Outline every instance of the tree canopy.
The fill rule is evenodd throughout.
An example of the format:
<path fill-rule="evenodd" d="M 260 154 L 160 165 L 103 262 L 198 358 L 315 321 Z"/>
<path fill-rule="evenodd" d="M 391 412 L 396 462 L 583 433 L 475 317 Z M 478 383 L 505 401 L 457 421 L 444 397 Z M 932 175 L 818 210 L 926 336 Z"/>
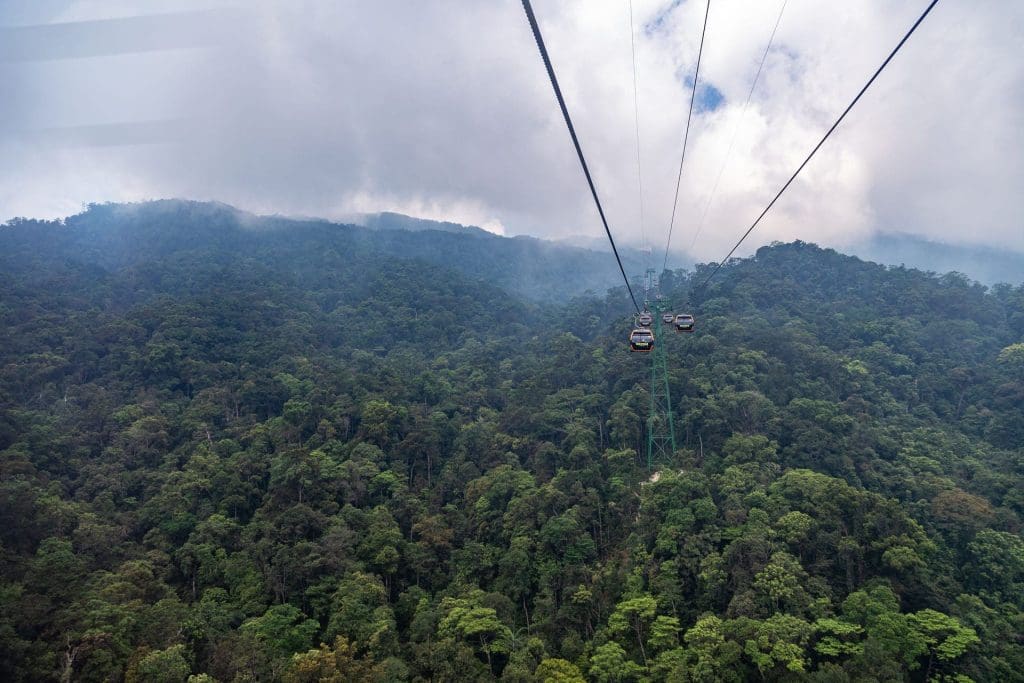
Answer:
<path fill-rule="evenodd" d="M 629 310 L 624 290 L 531 302 L 508 288 L 531 255 L 506 258 L 494 279 L 451 265 L 454 259 L 494 264 L 480 235 L 418 233 L 403 258 L 393 253 L 402 231 L 388 232 L 384 245 L 323 223 L 254 226 L 216 206 L 183 204 L 147 214 L 105 206 L 66 224 L 19 220 L 0 228 L 0 678 L 12 681 L 703 681 L 1024 680 L 1024 364 L 1024 285 L 984 287 L 961 276 L 882 267 L 803 243 L 773 245 L 728 266 L 702 291 L 707 266 L 662 275 L 667 300 L 692 303 L 698 331 L 657 335 L 666 347 L 679 450 L 650 471 L 641 455 L 649 398 L 650 362 L 625 350 Z"/>

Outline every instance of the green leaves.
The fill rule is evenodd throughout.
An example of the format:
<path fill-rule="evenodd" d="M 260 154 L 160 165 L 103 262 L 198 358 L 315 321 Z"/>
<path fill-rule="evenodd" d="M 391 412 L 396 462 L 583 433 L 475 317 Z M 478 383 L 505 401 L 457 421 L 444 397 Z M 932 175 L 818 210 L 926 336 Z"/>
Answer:
<path fill-rule="evenodd" d="M 617 642 L 608 642 L 596 648 L 590 658 L 590 664 L 589 673 L 592 679 L 600 683 L 623 683 L 637 679 L 643 671 L 643 668 L 626 657 L 625 651 Z"/>
<path fill-rule="evenodd" d="M 652 651 L 655 652 L 671 648 L 678 645 L 681 628 L 679 618 L 672 616 L 658 615 L 651 625 L 648 642 Z"/>
<path fill-rule="evenodd" d="M 140 660 L 133 670 L 129 670 L 125 679 L 126 683 L 181 683 L 186 680 L 191 672 L 186 656 L 185 646 L 179 644 L 165 650 L 155 651 L 148 654 Z"/>
<path fill-rule="evenodd" d="M 374 666 L 373 657 L 359 657 L 355 647 L 343 636 L 338 636 L 331 646 L 323 644 L 317 649 L 294 654 L 290 663 L 283 676 L 284 683 L 368 683 L 385 680 Z"/>
<path fill-rule="evenodd" d="M 386 400 L 372 399 L 363 406 L 361 428 L 367 439 L 383 449 L 388 449 L 400 439 L 407 413 L 405 409 L 393 405 Z"/>
<path fill-rule="evenodd" d="M 705 615 L 698 619 L 694 625 L 686 631 L 684 638 L 686 644 L 685 655 L 686 667 L 694 681 L 702 683 L 710 683 L 714 681 L 740 681 L 740 674 L 736 668 L 741 656 L 741 647 L 736 641 L 726 639 L 725 633 L 726 625 L 720 617 L 713 615 Z"/>
<path fill-rule="evenodd" d="M 957 658 L 964 654 L 968 648 L 981 642 L 973 629 L 962 626 L 959 621 L 954 618 L 931 609 L 928 609 L 909 615 L 908 619 L 910 624 L 922 638 L 924 643 L 937 658 L 943 661 L 949 661 Z"/>
<path fill-rule="evenodd" d="M 492 654 L 509 653 L 511 644 L 512 630 L 500 620 L 495 609 L 481 605 L 479 592 L 465 598 L 443 598 L 440 607 L 444 615 L 438 623 L 438 636 L 466 641 L 479 652 L 484 653 L 489 667 L 493 666 Z"/>
<path fill-rule="evenodd" d="M 814 647 L 815 651 L 823 655 L 831 657 L 843 657 L 857 655 L 863 653 L 863 645 L 858 641 L 865 629 L 859 625 L 831 618 L 824 618 L 816 621 L 813 626 L 819 635 L 817 642 Z"/>
<path fill-rule="evenodd" d="M 264 647 L 271 658 L 277 659 L 287 657 L 310 646 L 320 626 L 315 621 L 305 618 L 301 611 L 289 604 L 272 606 L 261 616 L 247 620 L 241 626 L 242 632 L 250 634 Z"/>
<path fill-rule="evenodd" d="M 1019 379 L 1024 379 L 1024 343 L 1016 343 L 1005 347 L 999 353 L 997 358 L 998 362 Z"/>
<path fill-rule="evenodd" d="M 979 531 L 967 548 L 973 560 L 968 577 L 969 584 L 978 590 L 980 594 L 1015 605 L 1019 610 L 1024 610 L 1024 540 L 1020 535 L 988 529 Z"/>
<path fill-rule="evenodd" d="M 535 678 L 542 683 L 585 683 L 583 676 L 579 669 L 573 664 L 563 659 L 553 658 L 546 658 L 539 664 L 534 673 Z"/>
<path fill-rule="evenodd" d="M 625 600 L 617 604 L 615 610 L 608 620 L 609 631 L 618 636 L 631 638 L 638 648 L 646 665 L 647 659 L 645 644 L 649 627 L 657 608 L 656 600 L 648 594 L 644 594 L 638 597 Z M 663 641 L 666 636 L 666 630 L 671 626 L 662 622 L 659 636 Z"/>
<path fill-rule="evenodd" d="M 809 534 L 814 526 L 814 521 L 811 516 L 800 511 L 794 510 L 783 515 L 776 521 L 775 525 L 783 540 L 788 543 L 794 545 L 798 545 L 807 539 Z"/>
<path fill-rule="evenodd" d="M 754 578 L 754 588 L 762 598 L 770 605 L 773 612 L 783 608 L 799 613 L 807 607 L 810 600 L 801 584 L 807 575 L 796 559 L 787 553 L 779 552 L 772 555 L 771 560 Z"/>
<path fill-rule="evenodd" d="M 809 662 L 805 648 L 813 632 L 813 626 L 798 618 L 789 615 L 777 614 L 762 622 L 743 620 L 737 625 L 741 634 L 747 634 L 744 643 L 744 652 L 756 666 L 763 676 L 777 669 L 783 669 L 793 672 L 804 672 Z"/>
<path fill-rule="evenodd" d="M 330 638 L 343 635 L 352 646 L 361 650 L 369 650 L 379 657 L 389 654 L 396 640 L 394 615 L 388 601 L 387 591 L 381 579 L 375 575 L 361 572 L 356 572 L 345 577 L 340 581 L 332 599 L 330 618 L 324 635 Z"/>

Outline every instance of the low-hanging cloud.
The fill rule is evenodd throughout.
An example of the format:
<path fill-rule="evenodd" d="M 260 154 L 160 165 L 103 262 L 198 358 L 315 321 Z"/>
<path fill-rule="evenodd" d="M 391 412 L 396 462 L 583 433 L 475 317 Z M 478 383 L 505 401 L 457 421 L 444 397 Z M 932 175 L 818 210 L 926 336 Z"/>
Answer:
<path fill-rule="evenodd" d="M 383 210 L 476 224 L 498 231 L 553 237 L 600 234 L 599 223 L 519 3 L 513 0 L 442 3 L 253 0 L 239 7 L 200 0 L 14 2 L 0 6 L 0 27 L 23 42 L 16 55 L 0 64 L 0 218 L 73 214 L 85 202 L 178 196 L 224 201 L 252 211 L 333 217 Z M 944 241 L 996 245 L 1024 251 L 1024 161 L 1024 64 L 1020 59 L 1024 4 L 986 0 L 968 4 L 941 3 L 749 240 L 751 247 L 775 239 L 801 239 L 843 247 L 879 232 L 908 232 Z M 702 104 L 693 120 L 672 245 L 706 259 L 720 257 L 745 230 L 920 13 L 923 0 L 823 3 L 789 0 L 750 105 L 742 109 L 782 1 L 718 0 L 712 4 L 701 71 Z M 537 0 L 534 5 L 614 232 L 621 242 L 664 248 L 704 4 L 698 1 L 634 0 L 644 205 L 640 228 L 628 6 L 627 1 Z M 127 35 L 119 51 L 108 37 L 120 19 L 126 32 L 141 22 L 163 38 L 157 52 Z M 75 36 L 74 49 L 43 49 L 24 42 L 48 31 Z M 712 202 L 708 197 L 732 139 L 736 139 Z M 174 38 L 199 17 L 202 31 Z M 161 14 L 173 30 L 157 31 Z"/>

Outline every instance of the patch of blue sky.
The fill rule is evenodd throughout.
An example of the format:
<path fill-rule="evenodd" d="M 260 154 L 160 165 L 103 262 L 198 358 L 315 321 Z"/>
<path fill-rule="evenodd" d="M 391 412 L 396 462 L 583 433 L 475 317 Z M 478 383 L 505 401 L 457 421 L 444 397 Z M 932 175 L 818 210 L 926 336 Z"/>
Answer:
<path fill-rule="evenodd" d="M 723 105 L 725 101 L 724 95 L 713 84 L 702 84 L 698 89 L 695 107 L 697 113 L 701 113 L 714 111 Z"/>
<path fill-rule="evenodd" d="M 702 83 L 698 87 L 694 106 L 695 112 L 700 113 L 714 111 L 721 107 L 725 102 L 725 98 L 721 91 L 712 84 L 708 83 Z M 681 79 L 684 91 L 687 95 L 694 85 L 694 75 L 691 73 L 681 77 Z"/>
<path fill-rule="evenodd" d="M 667 20 L 674 10 L 685 2 L 685 0 L 672 0 L 666 7 L 662 9 L 649 21 L 643 27 L 643 34 L 648 37 L 653 35 L 662 29 Z"/>

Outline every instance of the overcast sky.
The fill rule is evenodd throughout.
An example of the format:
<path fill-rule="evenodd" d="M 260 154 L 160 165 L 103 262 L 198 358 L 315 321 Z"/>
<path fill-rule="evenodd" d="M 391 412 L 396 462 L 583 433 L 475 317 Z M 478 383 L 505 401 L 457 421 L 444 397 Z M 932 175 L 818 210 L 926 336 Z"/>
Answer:
<path fill-rule="evenodd" d="M 0 5 L 0 221 L 16 216 L 55 217 L 77 213 L 85 203 L 172 197 L 219 200 L 256 212 L 341 218 L 356 212 L 393 211 L 478 225 L 498 232 L 554 237 L 603 234 L 519 1 L 507 0 L 247 0 L 234 6 L 200 0 L 1 0 Z M 1024 248 L 1024 2 L 1013 0 L 943 0 L 749 240 L 749 249 L 772 240 L 801 239 L 842 248 L 877 232 L 908 232 L 947 242 Z M 713 0 L 673 243 L 703 259 L 721 257 L 753 220 L 926 6 L 926 0 L 789 0 L 749 108 L 743 106 L 782 0 Z M 621 242 L 664 248 L 704 7 L 703 0 L 633 0 L 638 68 L 644 227 L 640 221 L 628 0 L 535 0 L 534 6 L 614 233 Z M 734 139 L 717 191 L 708 199 Z"/>

